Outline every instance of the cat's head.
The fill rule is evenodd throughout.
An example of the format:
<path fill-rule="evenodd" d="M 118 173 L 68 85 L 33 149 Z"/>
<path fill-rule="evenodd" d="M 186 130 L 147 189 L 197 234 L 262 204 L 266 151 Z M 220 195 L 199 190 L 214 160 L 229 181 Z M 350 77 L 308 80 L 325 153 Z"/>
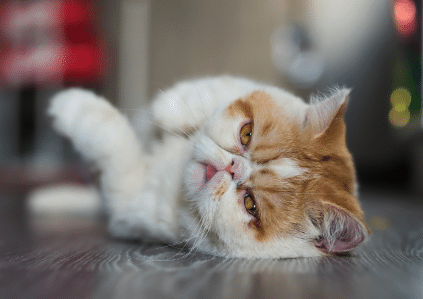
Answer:
<path fill-rule="evenodd" d="M 345 132 L 344 115 L 348 100 L 348 90 L 341 90 L 324 100 L 307 106 L 297 98 L 285 93 L 258 91 L 234 101 L 214 114 L 195 138 L 191 160 L 187 168 L 185 183 L 191 203 L 191 210 L 197 218 L 197 226 L 194 230 L 194 246 L 209 252 L 225 256 L 255 258 L 269 258 L 313 256 L 329 253 L 342 253 L 354 248 L 365 240 L 369 232 L 363 221 L 363 213 L 357 199 L 354 165 L 345 142 Z"/>

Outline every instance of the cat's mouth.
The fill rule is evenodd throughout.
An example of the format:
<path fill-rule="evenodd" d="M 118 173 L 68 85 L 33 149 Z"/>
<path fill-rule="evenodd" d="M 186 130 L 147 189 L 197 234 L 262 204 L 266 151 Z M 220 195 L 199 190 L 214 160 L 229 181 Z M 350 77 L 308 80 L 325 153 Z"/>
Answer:
<path fill-rule="evenodd" d="M 219 185 L 224 178 L 229 180 L 234 178 L 232 173 L 233 164 L 226 165 L 219 160 L 204 159 L 203 161 L 194 161 L 188 168 L 187 184 L 192 185 L 192 191 L 197 192 L 204 192 L 202 191 L 210 192 L 218 185 Z"/>
<path fill-rule="evenodd" d="M 208 183 L 214 176 L 217 172 L 217 169 L 211 164 L 206 164 L 205 167 L 205 183 Z"/>
<path fill-rule="evenodd" d="M 221 170 L 213 164 L 211 163 L 205 162 L 207 163 L 200 163 L 196 165 L 198 165 L 197 172 L 198 175 L 193 177 L 195 181 L 199 182 L 198 183 L 198 190 L 204 188 L 212 188 L 218 184 L 223 178 L 226 172 L 225 170 Z"/>

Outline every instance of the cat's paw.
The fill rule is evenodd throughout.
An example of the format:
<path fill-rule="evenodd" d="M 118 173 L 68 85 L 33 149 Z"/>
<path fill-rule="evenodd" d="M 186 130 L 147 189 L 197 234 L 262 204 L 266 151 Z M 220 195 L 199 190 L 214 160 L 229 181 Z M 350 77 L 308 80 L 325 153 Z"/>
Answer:
<path fill-rule="evenodd" d="M 77 88 L 74 88 L 58 93 L 52 100 L 48 113 L 52 118 L 53 127 L 60 134 L 70 139 L 75 149 L 87 160 L 91 162 L 101 169 L 109 169 L 113 166 L 114 172 L 122 171 L 127 172 L 135 167 L 140 167 L 141 159 L 141 154 L 140 145 L 135 133 L 126 117 L 123 115 L 105 99 L 90 91 Z"/>
<path fill-rule="evenodd" d="M 168 130 L 178 132 L 182 132 L 189 131 L 198 126 L 198 122 L 196 118 L 193 114 L 192 108 L 188 104 L 184 98 L 177 94 L 174 90 L 169 90 L 171 91 L 167 91 L 158 97 L 153 104 L 153 110 L 156 120 L 159 124 L 161 126 Z"/>
<path fill-rule="evenodd" d="M 208 85 L 197 80 L 198 81 L 187 81 L 179 83 L 158 95 L 154 101 L 152 108 L 157 122 L 166 129 L 169 130 L 184 133 L 190 132 L 203 124 L 206 118 L 210 116 L 211 112 L 214 108 L 213 103 L 213 97 L 209 89 L 204 87 L 203 85 Z"/>
<path fill-rule="evenodd" d="M 72 88 L 59 93 L 53 98 L 48 113 L 52 118 L 52 125 L 57 132 L 65 137 L 69 138 L 74 146 L 86 159 L 96 161 L 106 157 L 117 159 L 117 157 L 122 156 L 132 157 L 138 154 L 139 145 L 126 118 L 105 99 L 90 91 L 78 88 Z M 130 149 L 138 153 L 130 155 Z"/>
<path fill-rule="evenodd" d="M 52 119 L 53 127 L 60 133 L 70 138 L 83 120 L 84 116 L 92 115 L 101 110 L 108 109 L 112 110 L 113 109 L 107 101 L 97 96 L 94 92 L 78 88 L 72 88 L 58 93 L 52 100 L 50 106 L 47 112 Z"/>

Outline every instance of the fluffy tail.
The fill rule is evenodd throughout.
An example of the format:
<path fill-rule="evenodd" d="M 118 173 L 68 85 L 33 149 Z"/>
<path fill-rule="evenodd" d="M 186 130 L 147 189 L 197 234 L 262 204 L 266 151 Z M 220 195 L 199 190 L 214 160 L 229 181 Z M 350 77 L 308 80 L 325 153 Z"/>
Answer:
<path fill-rule="evenodd" d="M 105 99 L 96 95 L 90 91 L 76 88 L 72 88 L 56 95 L 52 100 L 48 113 L 53 119 L 53 125 L 58 133 L 70 139 L 77 151 L 86 159 L 93 164 L 96 169 L 100 171 L 101 188 L 104 194 L 110 212 L 125 206 L 139 189 L 146 173 L 146 168 L 141 149 L 141 145 L 127 119 Z"/>

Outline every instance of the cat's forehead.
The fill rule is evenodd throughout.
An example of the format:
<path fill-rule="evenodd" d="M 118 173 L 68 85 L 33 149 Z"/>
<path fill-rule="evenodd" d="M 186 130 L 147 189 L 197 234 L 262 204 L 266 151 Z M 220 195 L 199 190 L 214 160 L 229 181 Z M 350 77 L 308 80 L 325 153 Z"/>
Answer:
<path fill-rule="evenodd" d="M 280 206 L 284 199 L 284 196 L 289 193 L 294 193 L 300 189 L 302 184 L 307 178 L 309 173 L 307 169 L 302 167 L 293 160 L 288 158 L 284 158 L 278 163 L 269 163 L 265 165 L 260 165 L 256 166 L 247 183 L 252 189 L 252 190 L 260 195 L 265 197 L 275 206 Z"/>
<path fill-rule="evenodd" d="M 301 221 L 302 209 L 304 202 L 302 194 L 302 186 L 305 180 L 307 171 L 297 165 L 289 159 L 283 159 L 284 161 L 280 165 L 274 164 L 269 164 L 258 169 L 252 173 L 248 182 L 253 193 L 259 210 L 259 219 L 249 225 L 260 227 L 256 231 L 256 237 L 258 241 L 264 241 L 273 236 L 288 234 L 292 228 L 292 225 Z"/>
<path fill-rule="evenodd" d="M 283 115 L 283 109 L 280 104 L 280 101 L 277 101 L 273 96 L 266 92 L 257 90 L 246 96 L 238 99 L 233 102 L 226 108 L 226 112 L 229 116 L 234 118 L 241 117 L 252 119 L 266 115 L 271 119 L 269 120 L 277 121 L 279 117 Z"/>
<path fill-rule="evenodd" d="M 253 135 L 249 150 L 250 156 L 253 162 L 263 163 L 277 159 L 291 154 L 296 152 L 301 144 L 298 122 L 294 115 L 289 115 L 288 111 L 269 94 L 263 91 L 256 91 L 251 94 L 243 98 L 238 99 L 228 106 L 225 112 L 227 116 L 239 122 L 249 120 L 253 123 Z"/>

